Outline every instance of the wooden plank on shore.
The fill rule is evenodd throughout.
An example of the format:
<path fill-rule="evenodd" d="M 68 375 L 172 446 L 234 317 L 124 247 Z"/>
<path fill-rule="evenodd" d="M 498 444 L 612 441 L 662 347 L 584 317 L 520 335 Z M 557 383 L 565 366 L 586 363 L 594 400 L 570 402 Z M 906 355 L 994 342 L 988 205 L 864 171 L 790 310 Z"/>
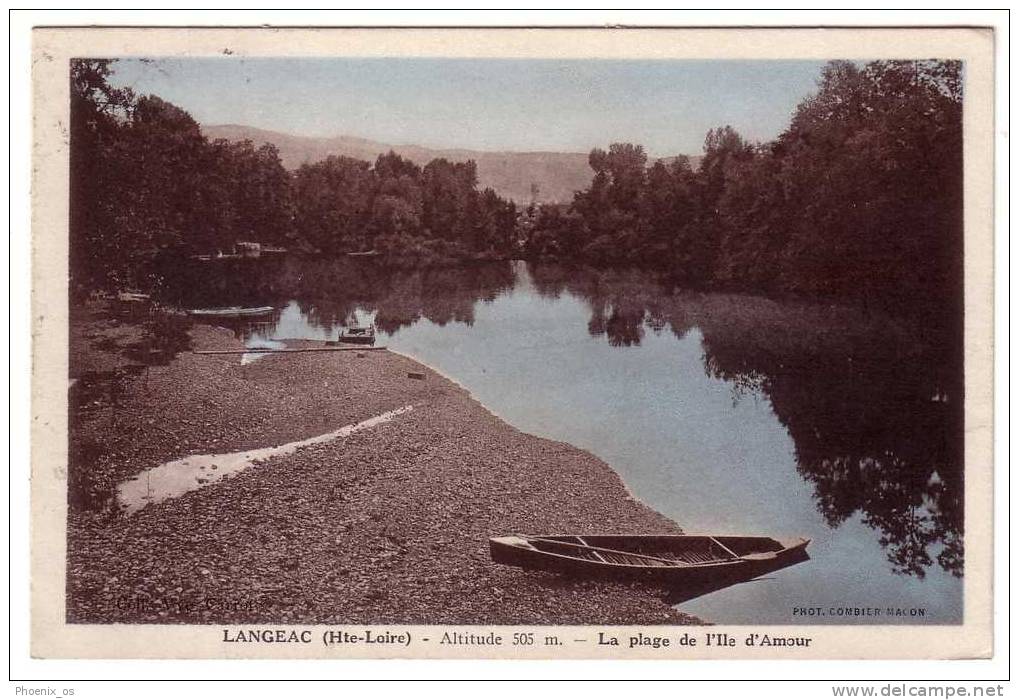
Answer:
<path fill-rule="evenodd" d="M 303 348 L 270 349 L 252 348 L 241 350 L 192 350 L 192 354 L 209 355 L 252 354 L 272 354 L 318 352 L 363 351 L 386 350 L 388 346 L 374 346 L 355 345 L 348 347 L 325 347 Z"/>

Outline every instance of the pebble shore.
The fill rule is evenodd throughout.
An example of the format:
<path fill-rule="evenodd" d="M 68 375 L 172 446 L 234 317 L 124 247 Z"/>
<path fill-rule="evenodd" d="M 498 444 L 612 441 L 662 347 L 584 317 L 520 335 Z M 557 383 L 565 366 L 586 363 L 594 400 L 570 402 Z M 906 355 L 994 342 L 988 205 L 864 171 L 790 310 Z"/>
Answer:
<path fill-rule="evenodd" d="M 411 404 L 413 409 L 384 424 L 259 463 L 232 476 L 125 517 L 73 509 L 68 519 L 67 620 L 73 623 L 274 624 L 679 624 L 700 622 L 668 606 L 656 590 L 637 584 L 579 581 L 493 564 L 486 539 L 504 533 L 679 533 L 677 524 L 631 498 L 618 475 L 604 462 L 576 447 L 522 433 L 486 410 L 461 387 L 419 363 L 390 351 L 274 354 L 244 365 L 240 355 L 179 354 L 165 366 L 148 367 L 126 379 L 115 407 L 97 408 L 79 422 L 71 438 L 94 444 L 97 457 L 119 480 L 185 455 L 240 451 L 306 439 Z M 239 341 L 227 330 L 198 324 L 189 331 L 193 349 L 241 348 Z M 88 341 L 77 342 L 72 331 L 72 365 L 89 355 Z"/>

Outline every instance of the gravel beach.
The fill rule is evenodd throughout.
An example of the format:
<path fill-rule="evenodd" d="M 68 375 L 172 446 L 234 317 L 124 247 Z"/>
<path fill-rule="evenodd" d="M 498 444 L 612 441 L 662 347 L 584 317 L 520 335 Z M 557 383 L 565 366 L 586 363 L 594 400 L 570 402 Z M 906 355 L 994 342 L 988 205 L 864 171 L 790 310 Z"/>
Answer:
<path fill-rule="evenodd" d="M 160 366 L 136 367 L 120 378 L 115 402 L 101 397 L 81 403 L 87 410 L 72 418 L 72 443 L 89 445 L 79 469 L 95 467 L 117 482 L 164 462 L 190 455 L 239 451 L 302 440 L 408 405 L 414 408 L 384 424 L 259 463 L 232 476 L 124 517 L 73 508 L 68 521 L 67 620 L 76 623 L 191 623 L 678 624 L 700 622 L 663 603 L 659 591 L 636 584 L 575 581 L 494 564 L 488 556 L 487 537 L 515 532 L 681 532 L 675 523 L 631 498 L 617 474 L 606 463 L 573 446 L 524 434 L 490 413 L 461 387 L 411 359 L 384 351 L 271 354 L 245 365 L 239 355 L 199 355 L 184 351 Z M 109 335 L 126 324 L 83 312 L 72 325 L 71 374 L 86 379 L 116 366 L 116 344 Z M 192 349 L 241 348 L 232 331 L 198 324 L 187 331 Z"/>

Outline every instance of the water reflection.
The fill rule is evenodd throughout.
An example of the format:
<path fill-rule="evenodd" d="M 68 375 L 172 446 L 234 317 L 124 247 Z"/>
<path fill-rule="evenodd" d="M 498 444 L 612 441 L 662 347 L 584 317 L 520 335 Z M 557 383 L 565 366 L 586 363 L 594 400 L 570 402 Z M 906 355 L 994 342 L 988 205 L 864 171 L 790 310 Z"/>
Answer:
<path fill-rule="evenodd" d="M 670 288 L 665 280 L 647 280 L 646 272 L 573 270 L 550 266 L 532 267 L 535 289 L 552 300 L 566 291 L 585 300 L 591 306 L 590 334 L 604 335 L 613 347 L 639 345 L 646 329 L 657 333 L 667 328 L 680 339 L 696 327 L 701 332 L 705 373 L 732 384 L 735 402 L 748 396 L 765 397 L 794 440 L 799 473 L 813 485 L 817 508 L 833 528 L 860 512 L 866 524 L 881 532 L 881 542 L 895 571 L 922 577 L 935 560 L 945 570 L 961 576 L 963 565 L 962 383 L 958 325 L 935 328 L 929 320 L 923 328 L 856 310 L 801 303 L 783 303 L 747 296 L 697 294 Z"/>
<path fill-rule="evenodd" d="M 529 414 L 549 422 L 554 411 L 546 371 L 568 376 L 597 350 L 580 342 L 572 325 L 579 321 L 586 337 L 615 349 L 618 366 L 604 366 L 602 380 L 619 385 L 613 399 L 631 387 L 657 397 L 663 383 L 679 381 L 645 365 L 628 365 L 624 354 L 652 345 L 678 363 L 691 342 L 699 351 L 702 376 L 729 389 L 732 409 L 725 419 L 739 426 L 741 405 L 750 401 L 772 415 L 792 440 L 795 471 L 812 492 L 812 506 L 829 528 L 855 533 L 859 522 L 876 535 L 891 573 L 921 578 L 937 570 L 961 577 L 963 570 L 962 370 L 961 332 L 956 318 L 908 322 L 858 310 L 825 305 L 686 291 L 641 271 L 603 271 L 517 263 L 486 264 L 457 269 L 390 270 L 371 262 L 292 257 L 268 264 L 232 261 L 214 274 L 196 272 L 185 286 L 165 293 L 181 306 L 274 305 L 284 310 L 265 328 L 246 326 L 238 332 L 265 339 L 293 337 L 330 338 L 344 325 L 372 318 L 386 344 L 430 349 L 436 356 L 421 359 L 454 365 L 441 368 L 457 377 L 485 402 L 485 392 L 507 396 L 515 385 L 539 387 L 539 393 L 522 394 Z M 663 422 L 639 436 L 618 431 L 617 442 L 632 455 L 656 439 L 673 452 L 702 438 L 696 431 L 717 429 L 674 416 L 708 416 L 693 392 L 660 399 Z M 595 422 L 600 409 L 574 387 L 588 377 L 573 378 L 570 410 Z M 669 476 L 629 476 L 654 499 Z M 786 472 L 748 476 L 734 473 L 727 477 L 759 484 L 769 478 L 786 485 Z M 549 433 L 581 444 L 595 425 Z M 492 312 L 483 330 L 474 328 L 480 309 L 498 299 L 505 309 Z M 725 470 L 728 466 L 682 454 L 690 469 Z M 675 516 L 684 526 L 691 503 L 684 503 Z M 635 470 L 663 468 L 635 458 Z M 788 485 L 790 504 L 800 497 Z M 740 503 L 719 504 L 738 512 Z M 679 482 L 704 474 L 682 474 Z M 615 465 L 617 455 L 600 454 Z M 755 449 L 749 437 L 741 449 Z M 771 469 L 791 470 L 778 461 Z M 586 314 L 586 329 L 576 315 Z M 742 497 L 753 498 L 751 485 Z"/>
<path fill-rule="evenodd" d="M 190 266 L 185 274 L 175 273 L 182 282 L 163 291 L 167 300 L 184 307 L 236 304 L 244 306 L 271 305 L 282 307 L 292 300 L 296 301 L 308 325 L 326 336 L 368 314 L 373 316 L 378 331 L 390 334 L 425 319 L 440 326 L 452 323 L 473 324 L 476 303 L 493 300 L 513 286 L 515 278 L 513 265 L 509 262 L 484 264 L 461 268 L 440 268 L 391 270 L 370 261 L 291 256 L 277 259 L 214 261 Z"/>

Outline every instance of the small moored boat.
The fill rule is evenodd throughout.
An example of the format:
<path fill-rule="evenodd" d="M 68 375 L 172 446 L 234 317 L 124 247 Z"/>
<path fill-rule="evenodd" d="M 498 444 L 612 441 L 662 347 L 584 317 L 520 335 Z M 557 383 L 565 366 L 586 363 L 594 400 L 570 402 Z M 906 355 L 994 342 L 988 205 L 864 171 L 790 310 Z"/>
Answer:
<path fill-rule="evenodd" d="M 806 552 L 810 539 L 779 540 L 768 537 L 693 535 L 551 535 L 544 536 L 513 535 L 490 538 L 490 554 L 495 562 L 524 568 L 588 577 L 611 577 L 649 579 L 666 584 L 697 586 L 750 579 L 808 559 Z"/>
<path fill-rule="evenodd" d="M 365 327 L 348 327 L 340 331 L 337 342 L 344 343 L 350 343 L 372 345 L 375 343 L 375 330 L 374 326 L 369 326 Z"/>
<path fill-rule="evenodd" d="M 188 312 L 191 316 L 201 317 L 231 318 L 257 316 L 261 316 L 270 314 L 274 311 L 274 307 L 270 306 L 263 307 L 227 307 L 204 309 L 193 309 Z"/>

